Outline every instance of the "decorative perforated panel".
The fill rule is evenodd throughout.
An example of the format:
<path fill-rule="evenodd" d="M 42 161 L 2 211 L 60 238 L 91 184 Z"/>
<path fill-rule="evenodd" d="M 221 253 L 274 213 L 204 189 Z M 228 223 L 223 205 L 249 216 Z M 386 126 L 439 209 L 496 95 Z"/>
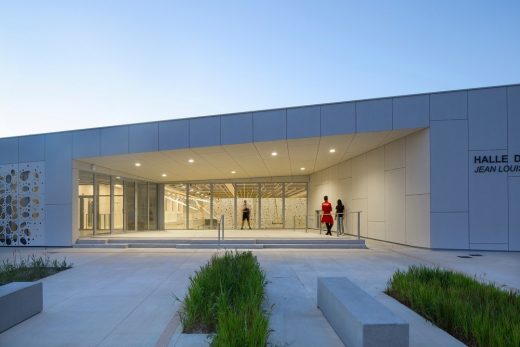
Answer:
<path fill-rule="evenodd" d="M 0 165 L 0 246 L 11 246 L 42 245 L 44 237 L 44 164 L 41 162 L 33 162 L 31 163 L 25 163 Z"/>

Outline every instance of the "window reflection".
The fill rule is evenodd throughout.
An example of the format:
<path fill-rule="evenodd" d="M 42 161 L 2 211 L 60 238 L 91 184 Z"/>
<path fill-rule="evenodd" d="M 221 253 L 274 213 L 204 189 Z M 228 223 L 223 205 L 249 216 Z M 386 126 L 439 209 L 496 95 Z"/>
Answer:
<path fill-rule="evenodd" d="M 245 200 L 249 209 L 249 218 L 251 227 L 257 229 L 306 228 L 307 200 L 307 183 L 285 183 L 277 182 L 255 183 L 233 183 L 229 182 L 217 183 L 173 183 L 161 185 L 154 183 L 130 180 L 124 178 L 80 171 L 78 179 L 78 227 L 81 236 L 117 232 L 155 230 L 159 228 L 170 229 L 215 229 L 223 214 L 226 229 L 241 228 Z M 244 227 L 248 226 L 245 220 Z"/>
<path fill-rule="evenodd" d="M 213 223 L 210 219 L 210 202 L 211 198 L 210 193 L 210 184 L 189 184 L 189 229 L 209 229 Z"/>
<path fill-rule="evenodd" d="M 167 184 L 164 188 L 164 209 L 165 229 L 186 229 L 186 184 Z"/>

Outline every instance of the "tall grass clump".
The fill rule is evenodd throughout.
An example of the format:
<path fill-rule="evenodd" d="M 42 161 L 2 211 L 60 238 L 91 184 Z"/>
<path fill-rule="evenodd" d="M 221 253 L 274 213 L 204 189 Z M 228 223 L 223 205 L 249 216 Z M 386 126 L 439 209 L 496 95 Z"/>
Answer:
<path fill-rule="evenodd" d="M 32 255 L 25 257 L 19 257 L 15 254 L 12 260 L 10 259 L 3 259 L 0 264 L 0 286 L 11 282 L 20 281 L 34 281 L 54 274 L 72 267 L 72 263 L 67 262 L 66 259 L 59 261 L 56 259 L 52 259 L 47 255 L 42 256 Z"/>
<path fill-rule="evenodd" d="M 265 294 L 266 278 L 256 258 L 251 252 L 227 252 L 221 256 L 216 255 L 205 265 L 190 278 L 190 285 L 184 301 L 184 306 L 180 316 L 185 332 L 190 333 L 216 333 L 212 342 L 212 346 L 266 346 L 269 333 L 267 314 L 261 309 Z"/>
<path fill-rule="evenodd" d="M 470 346 L 520 346 L 520 295 L 510 291 L 504 291 L 492 284 L 483 284 L 470 277 L 456 272 L 421 266 L 412 266 L 406 271 L 397 271 L 389 281 L 386 293 L 395 298 L 452 335 Z"/>

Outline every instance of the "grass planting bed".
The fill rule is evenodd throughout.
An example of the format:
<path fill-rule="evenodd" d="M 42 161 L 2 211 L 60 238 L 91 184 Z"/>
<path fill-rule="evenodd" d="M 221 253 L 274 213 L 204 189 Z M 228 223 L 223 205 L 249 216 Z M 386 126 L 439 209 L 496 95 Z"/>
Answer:
<path fill-rule="evenodd" d="M 412 266 L 406 271 L 397 271 L 390 280 L 385 292 L 460 340 L 470 346 L 520 346 L 520 295 L 511 291 L 505 291 L 492 284 L 483 284 L 470 277 L 456 272 L 421 266 Z"/>
<path fill-rule="evenodd" d="M 0 264 L 0 286 L 12 282 L 28 282 L 37 280 L 57 273 L 64 270 L 71 268 L 72 264 L 67 262 L 66 259 L 59 261 L 55 259 L 51 260 L 49 256 L 39 256 L 34 255 L 24 258 L 20 258 L 14 257 L 14 260 L 4 259 Z"/>
<path fill-rule="evenodd" d="M 266 346 L 269 333 L 268 322 L 268 314 L 261 308 L 265 295 L 266 278 L 255 256 L 250 252 L 227 252 L 220 256 L 216 255 L 205 265 L 190 278 L 190 283 L 180 316 L 183 327 L 185 333 L 215 333 L 211 345 L 228 347 L 237 346 Z"/>

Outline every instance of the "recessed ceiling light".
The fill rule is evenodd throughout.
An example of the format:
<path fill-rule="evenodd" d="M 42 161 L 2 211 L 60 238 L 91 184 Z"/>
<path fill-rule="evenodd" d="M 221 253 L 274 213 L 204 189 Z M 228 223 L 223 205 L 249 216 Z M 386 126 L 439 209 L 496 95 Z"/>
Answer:
<path fill-rule="evenodd" d="M 122 178 L 119 176 L 114 177 L 118 180 Z"/>
<path fill-rule="evenodd" d="M 167 177 L 167 175 L 168 174 L 164 173 L 160 176 L 165 177 Z"/>
<path fill-rule="evenodd" d="M 330 153 L 334 153 L 337 151 L 333 148 L 332 148 L 330 149 L 329 150 Z"/>
<path fill-rule="evenodd" d="M 276 156 L 279 154 L 276 152 L 272 152 L 271 154 L 272 156 Z"/>
<path fill-rule="evenodd" d="M 236 174 L 236 171 L 232 170 L 234 171 L 231 171 L 232 174 Z"/>
<path fill-rule="evenodd" d="M 189 159 L 188 162 L 190 163 L 194 163 L 194 159 Z"/>
<path fill-rule="evenodd" d="M 134 165 L 137 167 L 140 167 L 141 165 L 141 163 L 140 162 L 136 162 Z"/>
<path fill-rule="evenodd" d="M 305 170 L 305 167 L 301 167 L 300 170 L 303 171 Z"/>

